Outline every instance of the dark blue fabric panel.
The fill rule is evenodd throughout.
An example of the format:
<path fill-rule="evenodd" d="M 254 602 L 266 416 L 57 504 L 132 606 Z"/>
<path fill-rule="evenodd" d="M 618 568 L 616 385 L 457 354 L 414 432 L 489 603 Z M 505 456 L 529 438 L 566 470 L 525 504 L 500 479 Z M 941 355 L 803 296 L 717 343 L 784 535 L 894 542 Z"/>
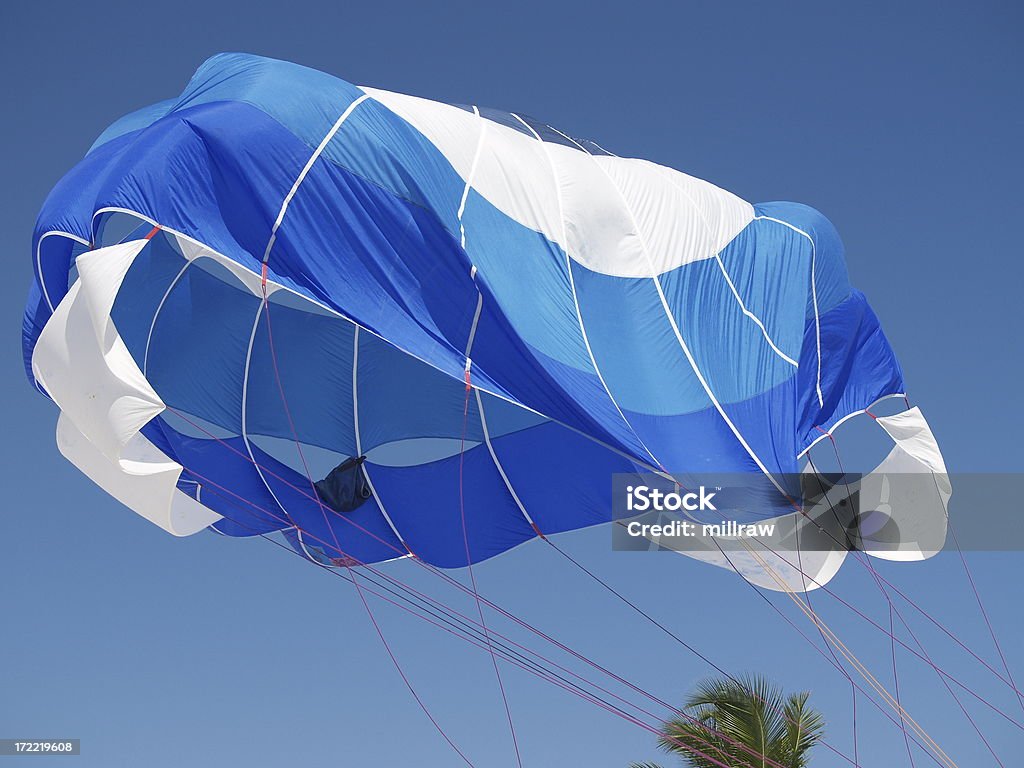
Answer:
<path fill-rule="evenodd" d="M 235 536 L 250 536 L 277 530 L 287 526 L 279 509 L 259 477 L 240 437 L 228 438 L 223 442 L 186 436 L 176 431 L 159 417 L 145 426 L 142 433 L 162 451 L 184 467 L 179 483 L 186 492 L 195 497 L 194 483 L 200 486 L 199 496 L 202 504 L 226 518 L 216 525 L 222 533 Z M 286 467 L 279 467 L 282 473 L 294 473 Z"/>
<path fill-rule="evenodd" d="M 819 406 L 815 386 L 817 367 L 814 323 L 808 323 L 800 371 L 799 399 L 796 405 L 798 450 L 802 450 L 821 433 L 814 426 L 819 426 L 827 430 L 838 420 L 848 414 L 865 408 L 884 395 L 903 392 L 905 387 L 902 369 L 880 326 L 877 318 L 860 291 L 853 290 L 849 298 L 822 316 L 820 324 L 822 355 L 821 388 L 825 405 Z"/>
<path fill-rule="evenodd" d="M 305 540 L 322 548 L 332 556 L 351 557 L 362 562 L 374 562 L 391 559 L 406 554 L 381 512 L 376 499 L 371 499 L 353 511 L 344 514 L 336 512 L 319 502 L 309 478 L 301 471 L 297 472 L 280 463 L 254 445 L 250 445 L 256 460 L 264 470 L 262 476 L 279 503 L 287 512 L 287 518 L 302 531 Z"/>
<path fill-rule="evenodd" d="M 86 241 L 92 241 L 92 215 L 97 208 L 96 201 L 98 192 L 112 175 L 116 175 L 119 159 L 131 144 L 133 137 L 124 137 L 109 143 L 74 166 L 51 191 L 44 202 L 37 219 L 33 234 L 33 256 L 39 255 L 37 279 L 41 279 L 54 308 L 68 291 L 67 279 L 74 248 L 70 239 L 53 236 L 42 238 L 46 233 L 52 231 L 67 232 Z"/>
<path fill-rule="evenodd" d="M 460 457 L 456 455 L 430 464 L 398 468 L 367 464 L 367 470 L 382 503 L 403 538 L 418 557 L 439 567 L 460 567 L 467 563 L 460 502 Z M 473 562 L 484 560 L 532 538 L 535 534 L 510 496 L 485 446 L 480 445 L 465 451 L 462 487 L 469 551 Z"/>
<path fill-rule="evenodd" d="M 549 423 L 492 440 L 495 453 L 522 504 L 541 532 L 546 535 L 609 522 L 611 518 L 612 474 L 636 472 L 636 465 L 604 447 L 557 424 Z M 492 397 L 485 400 L 485 411 L 489 416 L 496 406 Z"/>
<path fill-rule="evenodd" d="M 250 460 L 246 445 L 240 436 L 224 440 L 200 439 L 181 435 L 160 419 L 155 419 L 143 429 L 146 437 L 185 468 L 181 478 L 187 483 L 198 483 L 203 504 L 224 517 L 216 526 L 220 532 L 233 536 L 250 536 L 296 526 L 306 533 L 308 540 L 333 553 L 340 550 L 364 562 L 387 560 L 404 553 L 373 500 L 343 516 L 324 508 L 316 499 L 305 476 L 273 458 L 255 446 L 249 445 L 256 463 Z M 188 488 L 189 495 L 195 496 L 194 488 Z"/>

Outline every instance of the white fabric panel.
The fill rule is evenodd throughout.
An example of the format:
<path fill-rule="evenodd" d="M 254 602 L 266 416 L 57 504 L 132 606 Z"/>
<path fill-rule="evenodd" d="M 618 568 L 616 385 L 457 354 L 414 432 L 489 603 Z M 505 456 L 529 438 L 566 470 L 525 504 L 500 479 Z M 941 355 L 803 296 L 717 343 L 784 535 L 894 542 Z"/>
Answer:
<path fill-rule="evenodd" d="M 591 270 L 602 274 L 631 277 L 651 277 L 651 267 L 644 254 L 642 241 L 619 192 L 593 157 L 577 149 L 547 142 L 546 147 L 556 174 L 561 195 L 568 252 L 574 260 Z"/>
<path fill-rule="evenodd" d="M 510 127 L 488 121 L 487 137 L 473 174 L 473 159 L 479 135 L 481 117 L 463 109 L 422 98 L 364 87 L 364 91 L 418 130 L 442 153 L 463 180 L 473 177 L 473 188 L 499 210 L 528 228 L 543 234 L 550 240 L 561 245 L 562 231 L 556 187 L 553 182 L 548 160 L 542 143 Z"/>
<path fill-rule="evenodd" d="M 190 535 L 220 518 L 175 488 L 182 467 L 168 458 L 139 433 L 142 427 L 166 408 L 136 364 L 109 316 L 124 276 L 149 240 L 138 240 L 84 253 L 76 259 L 79 276 L 42 330 L 33 354 L 32 365 L 35 378 L 61 409 L 56 438 L 62 454 L 103 489 L 142 516 L 176 535 Z"/>
<path fill-rule="evenodd" d="M 248 290 L 255 296 L 262 297 L 263 293 L 262 276 L 242 266 L 236 262 L 212 250 L 200 243 L 177 233 L 165 230 L 166 234 L 173 237 L 185 259 L 191 262 L 201 259 L 207 258 L 215 261 L 229 271 Z M 268 297 L 279 289 L 280 285 L 268 280 L 266 286 L 266 293 Z"/>
<path fill-rule="evenodd" d="M 916 406 L 895 415 L 877 417 L 876 421 L 902 449 L 918 460 L 932 471 L 944 476 L 948 473 L 937 442 L 920 408 Z"/>
<path fill-rule="evenodd" d="M 927 559 L 942 549 L 946 537 L 949 501 L 952 491 L 943 458 L 931 430 L 919 408 L 915 407 L 893 416 L 878 417 L 876 421 L 897 444 L 877 468 L 862 479 L 860 485 L 860 517 L 858 546 L 872 556 L 887 560 L 912 561 Z"/>
<path fill-rule="evenodd" d="M 160 451 L 141 434 L 137 434 L 127 445 L 120 460 L 112 461 L 78 430 L 65 413 L 59 416 L 57 431 L 57 444 L 62 455 L 106 492 L 141 516 L 176 536 L 186 536 L 196 533 L 222 518 L 175 487 L 183 468 Z"/>
<path fill-rule="evenodd" d="M 50 396 L 83 434 L 111 460 L 118 460 L 123 447 L 150 420 L 163 410 L 164 405 L 135 363 L 109 316 L 118 290 L 132 262 L 148 241 L 139 240 L 84 253 L 76 261 L 80 277 L 58 306 L 41 333 L 33 354 L 32 362 L 34 375 Z"/>
<path fill-rule="evenodd" d="M 617 191 L 618 205 L 626 206 L 648 250 L 656 274 L 663 274 L 683 264 L 714 257 L 753 219 L 753 206 L 710 184 L 644 160 L 626 159 L 608 156 L 596 156 L 588 159 L 598 164 Z M 650 267 L 643 261 L 627 276 L 650 277 Z"/>
<path fill-rule="evenodd" d="M 814 521 L 797 512 L 767 519 L 758 523 L 775 524 L 775 533 L 767 538 L 718 539 L 718 547 L 709 539 L 688 538 L 684 547 L 679 545 L 680 538 L 648 536 L 649 540 L 665 548 L 707 564 L 734 571 L 757 587 L 774 591 L 810 592 L 826 584 L 838 573 L 848 550 L 837 543 L 844 541 L 845 533 L 830 514 L 822 514 L 808 511 Z"/>
<path fill-rule="evenodd" d="M 633 216 L 647 241 L 658 275 L 690 262 L 713 257 L 753 219 L 753 206 L 709 183 L 643 160 L 588 155 L 584 150 L 539 140 L 500 123 L 489 123 L 488 140 L 473 176 L 473 188 L 504 214 L 566 248 L 571 258 L 596 272 L 621 277 L 651 277 L 649 265 L 641 253 Z M 420 98 L 364 87 L 366 92 L 411 124 L 440 150 L 463 179 L 469 178 L 478 134 L 477 116 L 462 109 Z M 558 187 L 553 184 L 549 156 L 556 169 Z M 568 243 L 563 242 L 562 215 Z M 558 191 L 563 199 L 560 213 Z"/>

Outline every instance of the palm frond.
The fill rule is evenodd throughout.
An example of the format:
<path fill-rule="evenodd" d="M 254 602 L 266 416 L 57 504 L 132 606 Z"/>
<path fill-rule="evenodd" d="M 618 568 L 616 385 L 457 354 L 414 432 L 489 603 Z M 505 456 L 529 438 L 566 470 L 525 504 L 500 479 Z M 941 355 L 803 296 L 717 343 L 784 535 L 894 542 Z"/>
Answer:
<path fill-rule="evenodd" d="M 755 675 L 743 678 L 710 679 L 700 682 L 686 702 L 684 710 L 686 717 L 677 717 L 664 722 L 659 745 L 665 751 L 680 755 L 691 768 L 719 768 L 723 763 L 733 768 L 764 768 L 771 762 L 790 768 L 805 768 L 810 749 L 821 739 L 824 727 L 823 717 L 808 706 L 808 693 L 800 693 L 784 698 L 780 688 Z"/>

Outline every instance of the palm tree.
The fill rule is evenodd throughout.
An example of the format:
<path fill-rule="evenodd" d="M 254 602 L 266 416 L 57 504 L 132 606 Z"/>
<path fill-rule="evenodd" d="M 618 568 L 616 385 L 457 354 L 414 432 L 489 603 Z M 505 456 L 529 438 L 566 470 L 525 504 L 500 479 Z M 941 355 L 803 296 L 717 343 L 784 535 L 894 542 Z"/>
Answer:
<path fill-rule="evenodd" d="M 694 768 L 779 768 L 806 768 L 810 749 L 822 738 L 824 726 L 822 715 L 807 706 L 809 694 L 803 691 L 784 698 L 781 689 L 756 676 L 742 679 L 713 679 L 701 682 L 682 710 L 687 717 L 676 717 L 663 724 L 659 746 L 666 751 L 681 755 L 686 764 Z M 653 764 L 633 764 L 632 768 L 659 768 Z"/>

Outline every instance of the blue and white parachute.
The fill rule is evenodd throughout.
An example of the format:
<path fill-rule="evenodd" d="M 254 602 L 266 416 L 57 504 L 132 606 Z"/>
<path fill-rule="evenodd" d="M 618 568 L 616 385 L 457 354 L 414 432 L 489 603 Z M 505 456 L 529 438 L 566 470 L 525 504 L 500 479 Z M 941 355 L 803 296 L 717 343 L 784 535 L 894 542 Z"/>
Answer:
<path fill-rule="evenodd" d="M 234 537 L 284 530 L 310 558 L 374 563 L 408 552 L 444 568 L 467 563 L 459 510 L 462 495 L 471 561 L 484 560 L 537 536 L 609 522 L 611 475 L 643 470 L 758 473 L 782 489 L 806 448 L 838 421 L 904 389 L 902 370 L 863 295 L 849 285 L 841 242 L 831 222 L 809 206 L 783 202 L 752 205 L 709 183 L 645 160 L 622 158 L 521 114 L 454 105 L 363 87 L 293 64 L 241 54 L 222 54 L 204 63 L 179 97 L 143 109 L 115 122 L 49 195 L 34 233 L 35 278 L 24 321 L 24 355 L 30 377 L 61 409 L 57 438 L 63 455 L 117 499 L 178 536 L 210 527 Z M 371 498 L 350 513 L 325 515 L 306 475 L 362 455 Z"/>

